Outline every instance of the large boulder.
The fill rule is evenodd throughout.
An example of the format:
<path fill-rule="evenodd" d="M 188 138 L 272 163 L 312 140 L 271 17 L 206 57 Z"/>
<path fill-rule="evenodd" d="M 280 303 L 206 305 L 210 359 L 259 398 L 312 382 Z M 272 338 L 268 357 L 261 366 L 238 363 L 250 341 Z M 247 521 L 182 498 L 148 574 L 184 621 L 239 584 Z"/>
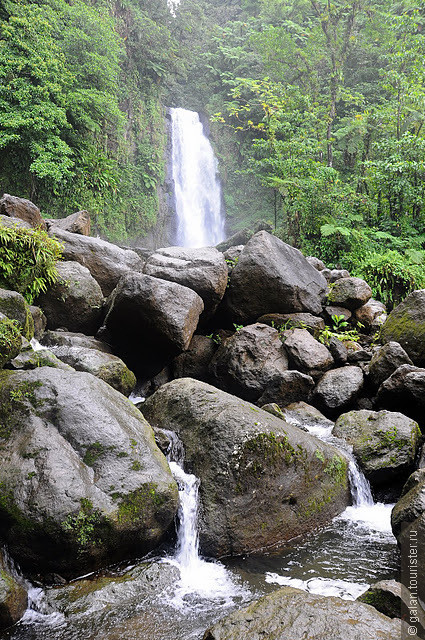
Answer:
<path fill-rule="evenodd" d="M 22 295 L 17 292 L 4 289 L 0 289 L 0 313 L 12 320 L 17 321 L 21 333 L 26 339 L 31 340 L 34 335 L 34 323 L 30 308 L 30 307 Z"/>
<path fill-rule="evenodd" d="M 192 290 L 179 284 L 147 275 L 134 273 L 124 276 L 108 300 L 105 327 L 117 352 L 132 370 L 146 373 L 150 377 L 161 370 L 166 362 L 189 347 L 193 335 L 198 325 L 199 319 L 204 307 L 202 299 Z"/>
<path fill-rule="evenodd" d="M 199 335 L 194 335 L 187 350 L 176 357 L 173 362 L 173 378 L 189 377 L 205 381 L 209 381 L 210 376 L 209 371 L 209 365 L 217 349 L 217 345 L 211 337 Z"/>
<path fill-rule="evenodd" d="M 295 370 L 289 370 L 282 373 L 268 384 L 257 402 L 258 406 L 263 406 L 264 404 L 275 403 L 280 407 L 284 407 L 290 403 L 307 400 L 314 387 L 314 381 L 311 376 Z"/>
<path fill-rule="evenodd" d="M 47 319 L 45 315 L 41 309 L 37 306 L 30 306 L 30 311 L 33 319 L 34 325 L 34 337 L 36 340 L 40 340 L 44 334 L 47 326 Z"/>
<path fill-rule="evenodd" d="M 332 434 L 346 441 L 353 447 L 353 453 L 365 475 L 373 485 L 386 485 L 400 479 L 406 480 L 414 468 L 415 457 L 420 443 L 421 433 L 418 424 L 399 412 L 360 410 L 346 413 L 340 416 L 337 420 Z"/>
<path fill-rule="evenodd" d="M 70 233 L 74 233 L 86 236 L 90 236 L 91 230 L 91 222 L 90 215 L 87 210 L 82 210 L 63 218 L 46 220 L 49 229 L 56 233 L 56 230 L 62 230 Z"/>
<path fill-rule="evenodd" d="M 69 261 L 58 263 L 57 268 L 60 277 L 58 281 L 49 287 L 45 293 L 40 294 L 37 301 L 47 318 L 48 329 L 66 328 L 72 332 L 80 332 L 92 335 L 99 329 L 102 319 L 104 299 L 101 288 L 96 280 L 91 275 L 87 268 L 76 262 Z"/>
<path fill-rule="evenodd" d="M 221 344 L 210 363 L 210 370 L 213 382 L 220 388 L 250 401 L 256 401 L 269 386 L 276 380 L 280 379 L 282 375 L 288 368 L 288 360 L 285 348 L 280 339 L 278 331 L 266 325 L 257 323 L 240 329 L 231 337 Z"/>
<path fill-rule="evenodd" d="M 178 506 L 177 488 L 164 457 L 155 444 L 152 429 L 131 402 L 104 382 L 89 374 L 42 367 L 36 370 L 21 372 L 0 372 L 0 444 L 2 452 L 2 463 L 0 467 L 0 535 L 24 571 L 44 575 L 54 572 L 68 578 L 135 554 L 141 555 L 154 547 L 162 539 L 172 522 Z"/>
<path fill-rule="evenodd" d="M 46 227 L 45 222 L 41 216 L 39 208 L 30 201 L 25 199 L 9 195 L 5 193 L 0 199 L 0 214 L 8 217 L 21 219 L 34 228 L 39 226 L 45 229 Z"/>
<path fill-rule="evenodd" d="M 312 594 L 290 587 L 284 587 L 265 596 L 243 609 L 237 610 L 218 622 L 204 633 L 203 640 L 283 640 L 394 640 L 401 637 L 401 622 L 387 617 L 369 605 L 356 601 L 349 601 L 334 597 L 326 597 Z"/>
<path fill-rule="evenodd" d="M 400 618 L 402 609 L 402 584 L 394 580 L 383 580 L 371 585 L 367 591 L 357 598 L 358 601 L 363 602 L 372 606 L 385 615 L 391 618 Z"/>
<path fill-rule="evenodd" d="M 394 373 L 382 383 L 378 390 L 376 398 L 376 407 L 392 410 L 399 411 L 418 421 L 422 427 L 425 423 L 424 417 L 425 401 L 425 368 L 421 368 L 405 364 L 396 369 Z"/>
<path fill-rule="evenodd" d="M 228 275 L 228 269 L 223 254 L 213 247 L 199 248 L 170 247 L 156 250 L 148 259 L 144 267 L 144 273 L 165 280 L 176 282 L 193 290 L 201 297 L 204 303 L 204 316 L 209 317 L 214 313 L 223 297 L 226 290 Z"/>
<path fill-rule="evenodd" d="M 425 289 L 414 291 L 400 304 L 391 312 L 381 330 L 381 337 L 384 342 L 394 341 L 399 343 L 411 358 L 414 364 L 421 366 L 425 366 Z"/>
<path fill-rule="evenodd" d="M 341 413 L 341 411 L 347 408 L 355 402 L 363 388 L 364 376 L 360 367 L 354 366 L 344 366 L 339 368 L 327 371 L 319 381 L 314 392 L 312 399 L 313 404 L 315 404 L 326 413 L 333 415 Z"/>
<path fill-rule="evenodd" d="M 373 355 L 368 368 L 368 376 L 371 383 L 374 388 L 377 388 L 397 370 L 401 366 L 405 364 L 411 365 L 413 364 L 408 355 L 398 342 L 388 342 L 377 350 Z"/>
<path fill-rule="evenodd" d="M 26 610 L 28 601 L 27 592 L 22 582 L 18 582 L 17 577 L 8 565 L 7 558 L 0 550 L 0 630 L 10 627 L 20 619 Z"/>
<path fill-rule="evenodd" d="M 305 312 L 320 315 L 326 291 L 327 284 L 321 273 L 311 266 L 299 251 L 266 232 L 262 231 L 253 236 L 244 249 L 231 275 L 227 301 L 228 307 L 235 321 L 246 323 L 254 321 L 262 315 L 270 313 L 292 313 Z"/>
<path fill-rule="evenodd" d="M 78 371 L 88 372 L 99 378 L 124 395 L 128 397 L 136 385 L 136 378 L 134 374 L 119 357 L 113 355 L 99 350 L 80 346 L 63 346 L 54 348 L 54 355 L 58 358 Z"/>
<path fill-rule="evenodd" d="M 41 342 L 41 344 L 47 347 L 83 347 L 89 349 L 95 349 L 107 353 L 112 353 L 111 347 L 103 341 L 99 340 L 92 336 L 88 336 L 82 333 L 63 331 L 53 331 L 49 330 L 44 333 Z"/>
<path fill-rule="evenodd" d="M 278 418 L 242 400 L 204 383 L 190 379 L 177 379 L 163 386 L 142 405 L 143 412 L 153 427 L 175 430 L 184 444 L 187 469 L 200 477 L 200 539 L 202 551 L 215 557 L 232 554 L 236 555 L 281 544 L 297 535 L 305 533 L 328 521 L 343 509 L 349 499 L 347 483 L 347 461 L 336 449 Z"/>
<path fill-rule="evenodd" d="M 328 297 L 329 303 L 333 305 L 341 306 L 353 311 L 367 303 L 372 295 L 372 291 L 369 285 L 362 279 L 354 277 L 346 277 L 336 281 L 333 285 Z"/>
<path fill-rule="evenodd" d="M 284 333 L 284 344 L 289 356 L 292 367 L 310 375 L 315 376 L 319 375 L 330 368 L 334 364 L 334 360 L 330 352 L 327 347 L 318 341 L 305 329 L 293 329 Z"/>
<path fill-rule="evenodd" d="M 104 296 L 108 296 L 113 290 L 122 276 L 134 271 L 141 272 L 143 268 L 143 262 L 135 251 L 123 249 L 113 244 L 98 238 L 89 237 L 54 228 L 49 233 L 57 238 L 63 245 L 63 260 L 78 262 L 89 269 L 91 274 L 99 284 Z"/>

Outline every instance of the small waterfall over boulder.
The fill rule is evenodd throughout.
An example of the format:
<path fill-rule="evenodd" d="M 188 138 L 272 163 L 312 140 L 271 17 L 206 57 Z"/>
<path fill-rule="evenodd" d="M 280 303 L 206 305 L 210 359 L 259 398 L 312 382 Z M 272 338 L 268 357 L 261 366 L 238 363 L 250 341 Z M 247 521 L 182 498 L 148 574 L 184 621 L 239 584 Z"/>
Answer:
<path fill-rule="evenodd" d="M 174 244 L 185 247 L 197 247 L 214 246 L 223 240 L 225 223 L 223 212 L 221 188 L 218 173 L 218 164 L 211 145 L 206 135 L 198 113 L 180 108 L 174 108 L 170 110 L 172 125 L 172 179 L 174 187 L 174 202 L 177 219 L 177 230 Z"/>

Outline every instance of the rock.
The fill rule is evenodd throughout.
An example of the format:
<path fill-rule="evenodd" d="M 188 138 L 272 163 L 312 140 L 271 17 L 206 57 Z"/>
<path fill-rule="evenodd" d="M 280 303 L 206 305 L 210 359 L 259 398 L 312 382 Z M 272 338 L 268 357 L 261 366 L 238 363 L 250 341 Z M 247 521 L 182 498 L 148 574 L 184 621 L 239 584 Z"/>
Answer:
<path fill-rule="evenodd" d="M 421 426 L 424 425 L 425 393 L 425 368 L 420 368 L 405 364 L 401 366 L 387 379 L 382 383 L 378 390 L 376 401 L 377 408 L 383 408 L 391 410 L 399 410 L 404 414 L 418 421 Z"/>
<path fill-rule="evenodd" d="M 400 304 L 390 313 L 381 330 L 381 337 L 384 342 L 394 341 L 399 343 L 407 353 L 415 365 L 420 366 L 425 366 L 425 289 L 413 291 L 413 292 Z"/>
<path fill-rule="evenodd" d="M 31 229 L 31 225 L 26 222 L 25 221 L 18 218 L 11 218 L 5 215 L 0 215 L 0 225 L 8 228 L 12 228 L 16 227 L 20 228 Z"/>
<path fill-rule="evenodd" d="M 22 295 L 16 292 L 5 289 L 0 289 L 0 312 L 12 320 L 16 320 L 20 328 L 20 333 L 30 341 L 34 335 L 34 322 L 31 314 L 30 307 Z"/>
<path fill-rule="evenodd" d="M 356 399 L 362 390 L 364 378 L 362 370 L 356 366 L 346 366 L 334 369 L 325 373 L 318 383 L 312 398 L 313 403 L 316 403 L 323 410 L 332 414 L 340 412 L 351 405 Z"/>
<path fill-rule="evenodd" d="M 309 263 L 312 266 L 319 271 L 326 269 L 326 265 L 319 259 L 315 257 L 311 256 L 309 256 L 305 258 Z"/>
<path fill-rule="evenodd" d="M 44 229 L 47 227 L 41 215 L 39 208 L 34 205 L 31 201 L 4 193 L 0 200 L 0 214 L 8 217 L 21 219 L 34 228 L 39 226 Z"/>
<path fill-rule="evenodd" d="M 348 271 L 344 269 L 332 269 L 330 273 L 329 282 L 332 283 L 336 282 L 336 281 L 341 279 L 350 277 L 350 275 Z"/>
<path fill-rule="evenodd" d="M 405 364 L 413 365 L 411 360 L 399 343 L 395 342 L 389 342 L 375 351 L 370 362 L 368 372 L 369 380 L 373 387 L 377 388 L 397 370 L 401 366 Z"/>
<path fill-rule="evenodd" d="M 345 364 L 348 360 L 348 351 L 343 341 L 334 336 L 329 339 L 328 348 L 334 360 L 335 364 L 340 366 Z"/>
<path fill-rule="evenodd" d="M 215 246 L 217 250 L 223 253 L 232 247 L 237 246 L 245 246 L 250 239 L 253 235 L 253 231 L 248 229 L 242 229 L 234 234 L 224 241 Z"/>
<path fill-rule="evenodd" d="M 286 417 L 283 411 L 278 404 L 274 403 L 267 403 L 269 404 L 262 405 L 261 408 L 264 411 L 279 418 L 285 422 L 287 422 Z"/>
<path fill-rule="evenodd" d="M 385 485 L 389 483 L 393 483 L 401 478 L 405 480 L 413 470 L 415 458 L 420 442 L 421 434 L 418 424 L 399 412 L 361 410 L 346 413 L 340 416 L 337 420 L 333 431 L 333 435 L 346 441 L 353 447 L 353 453 L 365 475 L 373 485 Z"/>
<path fill-rule="evenodd" d="M 344 307 L 336 306 L 326 306 L 324 310 L 324 314 L 328 321 L 333 322 L 333 316 L 342 317 L 344 318 L 344 321 L 349 321 L 352 317 L 352 312 Z"/>
<path fill-rule="evenodd" d="M 14 358 L 10 362 L 7 366 L 7 368 L 15 370 L 28 370 L 35 369 L 46 366 L 66 370 L 75 370 L 70 366 L 63 362 L 50 351 L 45 348 L 34 350 L 29 344 L 29 348 L 21 350 L 21 352 Z"/>
<path fill-rule="evenodd" d="M 105 326 L 118 353 L 133 371 L 145 373 L 146 377 L 151 377 L 160 371 L 170 359 L 188 348 L 204 307 L 201 298 L 192 290 L 179 284 L 142 274 L 135 273 L 124 276 L 108 300 Z"/>
<path fill-rule="evenodd" d="M 83 347 L 89 349 L 95 349 L 107 353 L 112 353 L 112 349 L 106 343 L 91 336 L 87 336 L 82 333 L 77 333 L 65 331 L 49 331 L 51 330 L 45 332 L 41 342 L 45 347 L 59 347 L 63 346 L 74 347 Z"/>
<path fill-rule="evenodd" d="M 240 329 L 231 337 L 221 344 L 212 359 L 210 365 L 210 372 L 212 380 L 219 388 L 251 401 L 256 401 L 274 381 L 280 379 L 282 375 L 288 368 L 288 359 L 277 330 L 265 325 L 257 323 Z"/>
<path fill-rule="evenodd" d="M 330 282 L 331 274 L 331 270 L 327 268 L 326 268 L 321 271 L 322 276 L 325 278 L 328 283 Z"/>
<path fill-rule="evenodd" d="M 236 322 L 248 323 L 265 314 L 274 313 L 292 313 L 305 312 L 320 315 L 327 285 L 322 275 L 310 265 L 299 251 L 266 232 L 262 231 L 253 236 L 244 249 L 240 256 L 237 264 L 233 270 L 228 291 L 228 307 Z"/>
<path fill-rule="evenodd" d="M 94 349 L 78 346 L 63 346 L 55 348 L 54 353 L 59 359 L 75 369 L 75 370 L 90 373 L 99 378 L 124 395 L 128 397 L 135 387 L 137 382 L 134 373 L 128 369 L 124 362 L 116 356 Z"/>
<path fill-rule="evenodd" d="M 335 282 L 328 296 L 329 304 L 336 306 L 341 306 L 353 311 L 367 303 L 372 295 L 372 291 L 369 285 L 362 279 L 354 277 L 346 277 L 340 279 Z"/>
<path fill-rule="evenodd" d="M 371 585 L 367 591 L 357 598 L 358 601 L 363 602 L 372 606 L 380 612 L 391 618 L 401 618 L 402 602 L 402 584 L 393 580 L 384 580 Z"/>
<path fill-rule="evenodd" d="M 369 331 L 373 329 L 377 330 L 383 323 L 386 318 L 386 308 L 384 304 L 371 298 L 366 304 L 355 310 L 354 315 L 356 321 L 364 325 L 365 329 Z"/>
<path fill-rule="evenodd" d="M 143 413 L 154 427 L 175 430 L 184 444 L 187 469 L 200 477 L 200 539 L 202 552 L 212 556 L 235 555 L 279 545 L 299 534 L 305 533 L 328 521 L 347 504 L 347 461 L 336 449 L 250 404 L 202 382 L 189 379 L 177 379 L 162 387 L 142 405 Z"/>
<path fill-rule="evenodd" d="M 30 306 L 30 311 L 33 319 L 34 325 L 34 337 L 37 341 L 41 339 L 45 331 L 47 324 L 47 319 L 41 308 L 37 306 Z"/>
<path fill-rule="evenodd" d="M 34 371 L 16 372 L 0 371 L 0 442 L 2 449 L 2 464 L 0 468 L 0 535 L 23 570 L 33 575 L 57 573 L 67 579 L 136 554 L 142 555 L 157 545 L 173 522 L 178 503 L 177 488 L 164 457 L 155 444 L 152 430 L 132 403 L 104 382 L 87 373 L 71 372 L 42 367 Z"/>
<path fill-rule="evenodd" d="M 61 219 L 53 219 L 46 221 L 49 229 L 54 233 L 58 230 L 62 230 L 68 232 L 86 236 L 90 236 L 91 230 L 91 221 L 89 213 L 85 210 L 82 210 Z"/>
<path fill-rule="evenodd" d="M 244 245 L 236 245 L 238 246 L 233 246 L 226 250 L 223 254 L 227 264 L 229 273 L 230 274 L 234 267 L 237 263 L 240 255 L 244 248 Z"/>
<path fill-rule="evenodd" d="M 316 426 L 328 429 L 334 426 L 334 423 L 325 417 L 318 409 L 311 405 L 310 405 L 303 401 L 297 401 L 299 402 L 294 402 L 285 407 L 284 414 L 289 420 L 293 420 L 297 426 Z"/>
<path fill-rule="evenodd" d="M 201 248 L 168 247 L 170 248 L 159 249 L 148 258 L 144 267 L 144 273 L 165 280 L 176 282 L 196 292 L 202 299 L 204 303 L 204 318 L 213 315 L 223 297 L 226 290 L 228 275 L 228 269 L 223 254 L 211 247 Z"/>
<path fill-rule="evenodd" d="M 288 353 L 292 367 L 310 375 L 316 376 L 330 368 L 334 363 L 332 356 L 327 347 L 319 342 L 305 329 L 295 329 L 285 332 L 284 346 Z"/>
<path fill-rule="evenodd" d="M 392 530 L 397 539 L 401 552 L 401 580 L 403 588 L 407 590 L 407 597 L 412 607 L 417 609 L 419 621 L 423 638 L 425 626 L 425 612 L 421 603 L 425 602 L 425 469 L 421 469 L 412 474 L 403 489 L 402 495 L 393 509 L 391 517 Z M 402 612 L 408 621 L 412 613 L 403 607 Z M 406 600 L 403 592 L 403 600 Z"/>
<path fill-rule="evenodd" d="M 37 300 L 47 318 L 48 328 L 53 329 L 65 327 L 72 332 L 81 332 L 92 336 L 101 325 L 104 300 L 101 288 L 88 269 L 77 262 L 68 261 L 58 263 L 57 268 L 60 278 L 55 284 L 51 285 L 45 293 L 40 294 Z"/>
<path fill-rule="evenodd" d="M 298 371 L 289 370 L 284 372 L 267 386 L 257 402 L 259 406 L 270 403 L 274 403 L 284 408 L 288 404 L 304 400 L 309 398 L 310 394 L 314 387 L 314 381 L 312 377 Z"/>
<path fill-rule="evenodd" d="M 269 640 L 358 640 L 394 640 L 401 637 L 401 622 L 389 618 L 363 602 L 342 600 L 336 597 L 326 597 L 312 594 L 290 587 L 285 587 L 275 591 L 252 603 L 248 607 L 235 611 L 218 622 L 205 632 L 202 640 L 259 640 L 263 638 Z"/>
<path fill-rule="evenodd" d="M 346 341 L 346 345 L 348 356 L 348 363 L 362 363 L 369 362 L 372 356 L 372 352 L 368 349 L 363 347 L 358 343 L 353 341 Z"/>
<path fill-rule="evenodd" d="M 124 249 L 98 238 L 88 237 L 56 229 L 49 234 L 54 236 L 64 245 L 63 254 L 64 260 L 75 261 L 88 268 L 91 274 L 99 284 L 104 296 L 108 296 L 116 286 L 121 277 L 131 272 L 141 272 L 143 268 L 143 262 L 135 251 Z"/>
<path fill-rule="evenodd" d="M 217 345 L 212 338 L 200 335 L 194 335 L 187 350 L 175 358 L 173 362 L 173 378 L 189 377 L 200 380 L 209 381 L 210 376 L 209 371 L 209 364 L 217 349 Z"/>
<path fill-rule="evenodd" d="M 277 329 L 291 329 L 296 328 L 307 329 L 316 337 L 325 327 L 325 323 L 323 319 L 308 313 L 298 313 L 294 314 L 266 314 L 257 319 L 257 322 L 269 325 Z"/>
<path fill-rule="evenodd" d="M 11 626 L 17 622 L 22 616 L 26 610 L 28 601 L 27 592 L 23 585 L 19 583 L 13 573 L 8 566 L 3 552 L 0 552 L 0 630 Z"/>
<path fill-rule="evenodd" d="M 22 343 L 22 338 L 19 329 L 15 323 L 3 314 L 0 314 L 0 369 L 18 355 L 21 349 Z"/>

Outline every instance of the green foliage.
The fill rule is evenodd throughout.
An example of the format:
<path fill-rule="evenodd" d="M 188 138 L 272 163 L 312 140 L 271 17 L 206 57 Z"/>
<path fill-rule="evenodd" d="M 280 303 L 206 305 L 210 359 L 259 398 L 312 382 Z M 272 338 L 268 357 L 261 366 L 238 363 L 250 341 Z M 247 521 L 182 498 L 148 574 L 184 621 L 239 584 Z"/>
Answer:
<path fill-rule="evenodd" d="M 96 530 L 102 519 L 102 513 L 98 510 L 94 510 L 93 505 L 89 499 L 83 498 L 80 501 L 81 507 L 77 514 L 68 516 L 62 523 L 62 529 L 66 532 L 71 535 L 72 539 L 79 546 L 79 553 L 84 553 L 91 547 L 99 545 L 100 541 L 96 534 Z"/>
<path fill-rule="evenodd" d="M 40 293 L 46 291 L 48 286 L 57 281 L 58 275 L 56 268 L 56 263 L 61 258 L 62 247 L 58 241 L 49 237 L 46 232 L 41 229 L 29 229 L 17 227 L 7 227 L 0 224 L 0 286 L 20 292 L 30 305 Z"/>

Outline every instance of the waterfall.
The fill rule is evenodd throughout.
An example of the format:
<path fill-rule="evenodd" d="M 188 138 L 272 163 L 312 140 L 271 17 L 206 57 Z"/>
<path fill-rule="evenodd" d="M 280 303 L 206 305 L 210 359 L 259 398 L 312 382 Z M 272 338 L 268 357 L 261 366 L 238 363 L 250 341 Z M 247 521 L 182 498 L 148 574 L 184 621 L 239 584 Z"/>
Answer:
<path fill-rule="evenodd" d="M 179 108 L 172 108 L 171 112 L 172 126 L 172 174 L 177 222 L 176 245 L 186 247 L 202 247 L 216 245 L 224 239 L 224 228 L 225 224 L 222 208 L 222 198 L 220 182 L 218 176 L 218 164 L 211 145 L 205 134 L 198 113 Z"/>

